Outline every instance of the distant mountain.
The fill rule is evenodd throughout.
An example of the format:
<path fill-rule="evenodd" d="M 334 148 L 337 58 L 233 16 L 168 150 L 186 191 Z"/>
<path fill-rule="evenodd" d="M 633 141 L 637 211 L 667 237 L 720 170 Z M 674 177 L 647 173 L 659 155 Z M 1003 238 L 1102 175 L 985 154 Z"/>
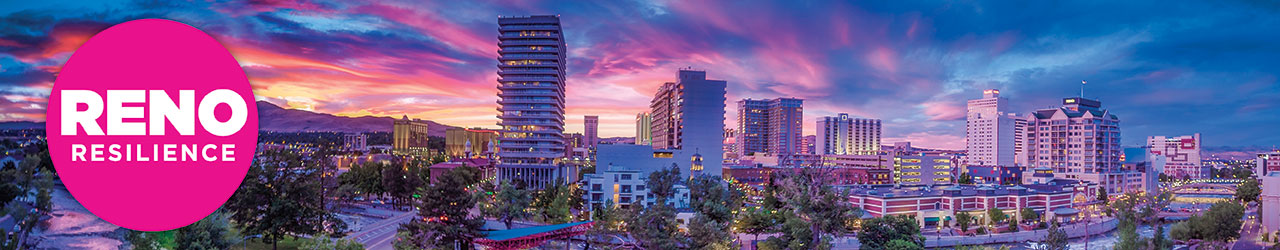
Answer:
<path fill-rule="evenodd" d="M 1272 146 L 1204 146 L 1202 149 L 1202 157 L 1205 159 L 1215 158 L 1233 160 L 1246 160 L 1255 159 L 1258 153 L 1268 152 L 1277 149 L 1276 147 Z"/>
<path fill-rule="evenodd" d="M 264 131 L 283 132 L 392 132 L 394 118 L 386 117 L 363 116 L 359 117 L 346 117 L 295 109 L 285 109 L 265 101 L 257 101 L 259 116 L 259 129 Z M 0 122 L 0 130 L 17 129 L 44 129 L 45 122 L 19 121 L 12 122 Z M 428 124 L 428 136 L 444 136 L 446 130 L 454 127 L 430 121 L 422 121 Z"/>
<path fill-rule="evenodd" d="M 278 132 L 311 132 L 315 131 L 336 132 L 392 132 L 395 118 L 387 117 L 364 116 L 358 117 L 346 117 L 295 109 L 286 109 L 264 101 L 257 101 L 260 130 Z M 455 127 L 424 120 L 428 125 L 428 136 L 444 136 L 447 129 Z"/>
<path fill-rule="evenodd" d="M 21 129 L 45 129 L 45 122 L 21 121 L 11 121 L 9 122 L 0 122 L 0 130 Z"/>

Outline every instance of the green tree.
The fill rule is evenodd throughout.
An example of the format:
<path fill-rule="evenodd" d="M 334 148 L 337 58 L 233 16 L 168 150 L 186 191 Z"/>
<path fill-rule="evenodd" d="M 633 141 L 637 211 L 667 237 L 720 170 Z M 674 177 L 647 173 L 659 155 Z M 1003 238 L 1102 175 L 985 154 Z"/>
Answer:
<path fill-rule="evenodd" d="M 1244 206 L 1232 202 L 1222 201 L 1212 205 L 1208 211 L 1201 215 L 1193 216 L 1188 220 L 1174 225 L 1170 230 L 1170 236 L 1175 239 L 1184 241 L 1194 239 L 1221 243 L 1230 242 L 1240 237 L 1240 229 L 1243 221 L 1239 219 L 1244 215 Z"/>
<path fill-rule="evenodd" d="M 230 230 L 229 217 L 220 209 L 205 218 L 198 221 L 190 225 L 177 229 L 175 233 L 175 241 L 178 249 L 226 249 L 232 246 L 233 243 L 241 239 Z"/>
<path fill-rule="evenodd" d="M 481 174 L 478 169 L 467 167 L 458 167 L 446 172 L 432 185 L 419 189 L 420 197 L 419 202 L 418 219 L 402 225 L 397 233 L 397 239 L 394 245 L 396 249 L 425 249 L 448 248 L 472 249 L 471 241 L 475 238 L 481 236 L 480 230 L 483 223 L 483 218 L 470 215 L 470 210 L 476 207 L 478 197 L 471 192 L 478 189 L 475 185 L 480 181 Z"/>
<path fill-rule="evenodd" d="M 989 208 L 986 212 L 987 217 L 990 225 L 996 225 L 1003 222 L 1008 219 L 1008 215 L 1004 213 L 1001 209 L 996 208 L 992 207 L 994 208 Z"/>
<path fill-rule="evenodd" d="M 1164 235 L 1164 227 L 1158 224 L 1154 226 L 1155 230 L 1150 246 L 1152 246 L 1156 249 L 1161 250 L 1168 249 L 1172 249 L 1174 243 L 1170 240 Z"/>
<path fill-rule="evenodd" d="M 966 172 L 964 173 L 963 173 L 958 177 L 957 182 L 958 184 L 971 185 L 973 184 L 972 177 Z"/>
<path fill-rule="evenodd" d="M 1261 192 L 1260 185 L 1257 179 L 1247 178 L 1243 183 L 1239 184 L 1236 190 L 1235 194 L 1235 198 L 1243 203 L 1257 202 Z"/>
<path fill-rule="evenodd" d="M 691 207 L 695 215 L 688 227 L 691 241 L 691 247 L 697 249 L 721 249 L 731 245 L 734 238 L 731 229 L 734 218 L 742 203 L 742 194 L 734 189 L 730 189 L 719 176 L 700 175 L 694 177 L 687 182 L 690 190 Z"/>
<path fill-rule="evenodd" d="M 1109 204 L 1109 200 L 1108 193 L 1106 187 L 1101 187 L 1101 185 L 1098 189 L 1097 198 L 1097 200 L 1102 202 L 1103 206 Z"/>
<path fill-rule="evenodd" d="M 666 200 L 674 195 L 674 186 L 681 176 L 679 168 L 674 165 L 670 168 L 650 173 L 645 185 L 655 197 L 655 203 L 647 208 L 638 202 L 630 206 L 632 215 L 626 226 L 627 230 L 643 247 L 651 249 L 671 249 L 680 248 L 686 245 L 684 237 L 677 237 L 679 233 L 678 225 L 675 220 L 675 211 L 672 207 L 667 205 Z"/>
<path fill-rule="evenodd" d="M 513 221 L 529 218 L 532 214 L 527 210 L 532 200 L 531 192 L 522 189 L 518 189 L 513 185 L 508 182 L 502 182 L 499 189 L 493 196 L 489 204 L 481 207 L 482 212 L 487 216 L 495 217 L 499 221 L 503 223 L 507 229 L 511 229 Z"/>
<path fill-rule="evenodd" d="M 294 235 L 320 233 L 329 228 L 330 223 L 338 223 L 324 206 L 321 184 L 321 167 L 325 164 L 320 157 L 304 157 L 292 152 L 280 150 L 271 150 L 259 153 L 237 191 L 224 207 L 232 213 L 231 220 L 235 221 L 242 234 L 251 235 L 262 234 L 264 242 L 272 244 L 272 248 L 276 250 L 279 240 Z"/>
<path fill-rule="evenodd" d="M 338 238 L 334 238 L 327 235 L 317 235 L 309 239 L 302 240 L 298 248 L 300 250 L 362 250 L 366 248 L 363 245 L 353 240 Z"/>
<path fill-rule="evenodd" d="M 536 210 L 540 220 L 543 222 L 555 224 L 570 222 L 572 215 L 572 210 L 575 205 L 574 203 L 581 199 L 572 196 L 577 192 L 574 192 L 575 185 L 566 185 L 557 180 L 553 185 L 547 187 L 537 193 L 537 197 L 532 201 L 531 206 Z"/>
<path fill-rule="evenodd" d="M 917 247 L 923 247 L 925 239 L 921 234 L 919 225 L 914 218 L 902 215 L 893 215 L 867 220 L 863 226 L 862 232 L 857 235 L 859 242 L 863 248 L 872 249 L 892 249 L 889 244 L 894 241 L 900 241 L 912 244 Z"/>
<path fill-rule="evenodd" d="M 386 164 L 374 161 L 368 161 L 362 164 L 353 164 L 348 171 L 338 176 L 339 181 L 339 185 L 351 185 L 370 198 L 386 193 L 382 183 L 383 169 Z"/>
<path fill-rule="evenodd" d="M 1034 211 L 1034 209 L 1028 208 L 1023 208 L 1020 212 L 1020 218 L 1021 216 L 1023 222 L 1032 222 L 1039 221 L 1039 214 Z"/>
<path fill-rule="evenodd" d="M 1068 249 L 1069 237 L 1064 230 L 1060 228 L 1058 223 L 1054 222 L 1056 223 L 1052 223 L 1048 229 L 1048 233 L 1045 238 L 1042 242 L 1047 245 L 1047 250 L 1064 250 Z"/>
<path fill-rule="evenodd" d="M 912 242 L 899 239 L 895 239 L 890 241 L 884 245 L 884 249 L 897 250 L 924 250 L 924 248 L 920 245 Z"/>
<path fill-rule="evenodd" d="M 829 169 L 815 168 L 799 168 L 785 174 L 780 184 L 781 189 L 780 193 L 790 213 L 794 213 L 796 217 L 808 225 L 810 234 L 808 238 L 792 237 L 794 239 L 807 241 L 803 245 L 812 246 L 829 246 L 828 242 L 836 236 L 843 235 L 848 229 L 849 222 L 858 218 L 857 212 L 847 201 L 847 192 L 839 192 L 831 186 L 833 176 Z"/>
<path fill-rule="evenodd" d="M 957 227 L 959 227 L 961 231 L 967 231 L 970 225 L 973 221 L 973 217 L 967 212 L 961 212 L 956 214 Z"/>

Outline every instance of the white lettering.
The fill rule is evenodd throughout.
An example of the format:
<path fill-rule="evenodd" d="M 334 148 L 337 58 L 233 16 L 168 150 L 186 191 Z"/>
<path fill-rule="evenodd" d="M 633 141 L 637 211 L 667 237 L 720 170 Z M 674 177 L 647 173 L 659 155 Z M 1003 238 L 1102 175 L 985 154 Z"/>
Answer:
<path fill-rule="evenodd" d="M 123 118 L 144 118 L 144 109 L 141 107 L 124 107 L 123 103 L 142 103 L 146 102 L 145 92 L 141 90 L 107 90 L 107 134 L 112 135 L 146 135 L 146 123 L 140 122 L 124 122 Z"/>
<path fill-rule="evenodd" d="M 201 101 L 198 109 L 199 115 L 198 115 L 201 125 L 204 129 L 212 134 L 219 136 L 229 136 L 239 131 L 246 123 L 248 114 L 246 105 L 242 97 L 233 91 L 226 89 L 218 89 L 207 94 Z M 231 117 L 225 122 L 221 122 L 216 119 L 214 112 L 216 106 L 223 103 L 227 104 L 231 110 Z"/>
<path fill-rule="evenodd" d="M 148 112 L 150 135 L 164 135 L 166 130 L 165 121 L 169 121 L 180 135 L 194 135 L 194 114 L 193 110 L 195 101 L 194 94 L 194 90 L 179 90 L 179 100 L 177 104 L 162 90 L 149 90 L 149 107 Z"/>
<path fill-rule="evenodd" d="M 96 120 L 103 112 L 103 108 L 102 97 L 95 92 L 88 90 L 62 90 L 60 95 L 61 101 L 61 135 L 77 135 L 77 123 L 84 129 L 87 135 L 103 135 L 103 132 Z M 77 106 L 82 103 L 88 107 L 82 112 L 77 110 Z"/>

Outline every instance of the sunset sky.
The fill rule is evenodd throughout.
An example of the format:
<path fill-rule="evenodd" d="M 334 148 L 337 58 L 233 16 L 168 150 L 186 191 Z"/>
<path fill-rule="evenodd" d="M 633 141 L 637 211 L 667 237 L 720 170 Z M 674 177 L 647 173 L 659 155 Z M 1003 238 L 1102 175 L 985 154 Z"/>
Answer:
<path fill-rule="evenodd" d="M 965 100 L 980 97 L 982 89 L 999 88 L 1019 113 L 1057 105 L 1062 97 L 1079 95 L 1080 80 L 1088 80 L 1086 97 L 1097 98 L 1120 118 L 1124 145 L 1141 145 L 1147 136 L 1203 133 L 1204 145 L 1280 145 L 1280 82 L 1280 3 L 1264 1 L 1108 1 L 1063 3 L 1054 1 L 870 1 L 856 3 L 819 1 L 420 1 L 361 3 L 354 1 L 260 1 L 229 3 L 149 1 L 54 1 L 0 1 L 0 121 L 43 120 L 46 100 L 59 67 L 84 40 L 110 25 L 142 18 L 164 18 L 183 22 L 205 31 L 223 43 L 242 64 L 259 98 L 285 107 L 349 116 L 409 116 L 459 126 L 496 127 L 497 16 L 505 15 L 560 14 L 570 52 L 568 70 L 568 132 L 582 132 L 582 115 L 601 115 L 601 136 L 633 136 L 635 113 L 645 111 L 654 91 L 684 66 L 707 71 L 709 78 L 728 80 L 728 125 L 736 121 L 734 103 L 741 98 L 795 97 L 805 99 L 805 134 L 814 134 L 814 119 L 839 113 L 883 119 L 885 144 L 907 140 L 923 147 L 963 149 Z"/>

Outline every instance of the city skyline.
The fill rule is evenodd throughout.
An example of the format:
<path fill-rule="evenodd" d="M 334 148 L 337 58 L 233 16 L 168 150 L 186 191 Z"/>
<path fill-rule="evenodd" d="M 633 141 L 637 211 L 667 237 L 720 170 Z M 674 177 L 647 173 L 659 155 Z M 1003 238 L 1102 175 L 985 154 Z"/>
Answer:
<path fill-rule="evenodd" d="M 285 107 L 349 116 L 367 115 L 421 118 L 461 127 L 496 127 L 494 58 L 498 57 L 496 15 L 561 14 L 568 48 L 565 133 L 582 133 L 583 115 L 600 115 L 600 137 L 633 136 L 636 113 L 647 111 L 650 97 L 679 68 L 691 66 L 728 83 L 727 101 L 789 97 L 805 99 L 803 135 L 814 135 L 817 118 L 843 113 L 885 121 L 883 143 L 910 141 L 921 147 L 964 149 L 965 101 L 990 88 L 999 89 L 1019 116 L 1078 95 L 1079 80 L 1088 80 L 1085 97 L 1105 102 L 1126 124 L 1122 145 L 1143 145 L 1147 136 L 1202 133 L 1205 146 L 1279 144 L 1280 135 L 1266 132 L 1266 125 L 1280 122 L 1277 112 L 1265 112 L 1280 103 L 1280 86 L 1276 82 L 1277 64 L 1268 60 L 1280 52 L 1277 7 L 1258 3 L 1124 3 L 1112 6 L 1087 3 L 974 3 L 924 7 L 906 3 L 867 3 L 862 5 L 828 2 L 786 5 L 774 2 L 735 5 L 722 2 L 661 2 L 593 3 L 553 2 L 375 3 L 307 2 L 272 4 L 204 3 L 141 4 L 127 1 L 76 3 L 80 10 L 54 10 L 57 1 L 0 3 L 0 79 L 0 121 L 43 120 L 43 103 L 58 68 L 83 39 L 109 25 L 138 18 L 169 18 L 203 29 L 225 44 L 243 65 L 259 98 Z M 1216 114 L 1215 119 L 1195 119 L 1197 113 Z M 727 114 L 736 114 L 736 105 L 728 105 Z M 736 117 L 726 116 L 726 124 L 736 124 Z"/>

